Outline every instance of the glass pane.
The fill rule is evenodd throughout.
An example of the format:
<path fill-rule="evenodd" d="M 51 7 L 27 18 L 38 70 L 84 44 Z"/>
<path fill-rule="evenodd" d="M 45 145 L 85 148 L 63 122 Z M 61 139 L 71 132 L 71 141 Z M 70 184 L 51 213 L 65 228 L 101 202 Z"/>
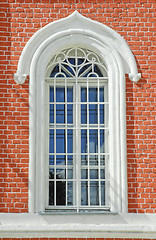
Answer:
<path fill-rule="evenodd" d="M 66 169 L 56 169 L 56 179 L 66 179 Z"/>
<path fill-rule="evenodd" d="M 66 156 L 64 155 L 56 155 L 56 165 L 66 165 Z"/>
<path fill-rule="evenodd" d="M 54 153 L 54 131 L 55 130 L 51 129 L 49 131 L 49 153 Z"/>
<path fill-rule="evenodd" d="M 105 179 L 105 169 L 101 169 L 100 171 L 100 175 L 101 179 Z"/>
<path fill-rule="evenodd" d="M 103 155 L 104 156 L 100 156 L 100 165 L 104 166 L 105 164 L 105 156 Z"/>
<path fill-rule="evenodd" d="M 66 205 L 66 182 L 64 181 L 57 181 L 56 184 L 56 205 Z"/>
<path fill-rule="evenodd" d="M 98 89 L 96 88 L 89 88 L 89 102 L 96 102 L 98 101 L 97 97 L 98 99 Z"/>
<path fill-rule="evenodd" d="M 71 155 L 67 156 L 68 161 L 67 159 L 68 162 L 68 165 L 73 165 L 73 157 L 74 156 Z"/>
<path fill-rule="evenodd" d="M 96 155 L 90 155 L 89 158 L 89 165 L 98 165 L 98 156 Z"/>
<path fill-rule="evenodd" d="M 104 139 L 104 130 L 100 130 L 100 152 L 103 153 L 105 152 L 105 148 Z"/>
<path fill-rule="evenodd" d="M 81 184 L 81 205 L 88 205 L 88 182 L 86 181 L 82 181 Z"/>
<path fill-rule="evenodd" d="M 90 169 L 90 179 L 98 179 L 98 169 Z"/>
<path fill-rule="evenodd" d="M 87 153 L 87 130 L 81 130 L 81 153 Z"/>
<path fill-rule="evenodd" d="M 67 102 L 73 102 L 73 87 L 68 87 L 67 90 Z"/>
<path fill-rule="evenodd" d="M 54 102 L 54 88 L 52 87 L 50 87 L 50 91 L 49 100 L 50 102 Z"/>
<path fill-rule="evenodd" d="M 67 130 L 67 152 L 69 153 L 73 153 L 73 130 Z"/>
<path fill-rule="evenodd" d="M 65 104 L 57 104 L 56 107 L 56 123 L 65 123 Z"/>
<path fill-rule="evenodd" d="M 89 123 L 92 124 L 97 124 L 98 122 L 98 105 L 96 104 L 90 104 L 89 107 Z"/>
<path fill-rule="evenodd" d="M 92 129 L 90 130 L 89 131 L 89 152 L 92 153 L 97 153 L 98 151 L 98 130 Z"/>
<path fill-rule="evenodd" d="M 104 87 L 103 87 L 99 89 L 100 97 L 100 102 L 104 102 Z"/>
<path fill-rule="evenodd" d="M 90 205 L 99 205 L 99 183 L 97 181 L 94 181 L 90 182 Z"/>
<path fill-rule="evenodd" d="M 81 90 L 81 102 L 87 102 L 87 88 L 82 87 Z"/>
<path fill-rule="evenodd" d="M 87 104 L 81 104 L 81 124 L 87 124 Z"/>
<path fill-rule="evenodd" d="M 73 179 L 73 169 L 68 169 L 68 179 Z"/>
<path fill-rule="evenodd" d="M 50 104 L 49 109 L 50 112 L 49 117 L 49 121 L 50 123 L 54 123 L 54 104 Z"/>
<path fill-rule="evenodd" d="M 49 184 L 49 205 L 54 205 L 54 182 L 50 181 Z"/>
<path fill-rule="evenodd" d="M 88 165 L 88 156 L 86 155 L 81 155 L 81 165 Z"/>
<path fill-rule="evenodd" d="M 72 124 L 73 122 L 73 105 L 72 104 L 68 104 L 67 107 L 67 122 L 68 124 Z"/>
<path fill-rule="evenodd" d="M 65 102 L 65 88 L 57 87 L 56 90 L 56 102 Z"/>
<path fill-rule="evenodd" d="M 105 182 L 101 182 L 101 205 L 105 205 Z"/>
<path fill-rule="evenodd" d="M 49 165 L 54 165 L 54 157 L 55 156 L 51 155 L 49 157 Z"/>
<path fill-rule="evenodd" d="M 104 124 L 104 104 L 100 104 L 100 124 Z"/>
<path fill-rule="evenodd" d="M 88 179 L 88 170 L 86 169 L 82 169 L 81 172 L 81 179 Z"/>
<path fill-rule="evenodd" d="M 50 168 L 49 171 L 49 179 L 54 179 L 54 168 Z"/>
<path fill-rule="evenodd" d="M 67 185 L 67 205 L 73 205 L 73 182 L 68 182 Z"/>
<path fill-rule="evenodd" d="M 60 130 L 56 130 L 56 152 L 59 153 L 65 153 L 65 130 L 59 129 Z"/>

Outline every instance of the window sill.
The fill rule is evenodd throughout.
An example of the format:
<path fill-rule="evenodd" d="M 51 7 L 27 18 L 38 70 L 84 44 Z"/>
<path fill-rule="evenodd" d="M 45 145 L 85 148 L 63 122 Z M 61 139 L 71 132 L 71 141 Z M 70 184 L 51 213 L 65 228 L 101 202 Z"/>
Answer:
<path fill-rule="evenodd" d="M 88 237 L 96 238 L 100 237 L 115 238 L 152 238 L 156 236 L 156 214 L 113 214 L 109 213 L 103 214 L 85 214 L 78 214 L 73 215 L 67 214 L 64 215 L 60 214 L 51 215 L 45 214 L 12 214 L 10 213 L 6 214 L 0 213 L 0 237 L 32 237 L 70 237 Z"/>

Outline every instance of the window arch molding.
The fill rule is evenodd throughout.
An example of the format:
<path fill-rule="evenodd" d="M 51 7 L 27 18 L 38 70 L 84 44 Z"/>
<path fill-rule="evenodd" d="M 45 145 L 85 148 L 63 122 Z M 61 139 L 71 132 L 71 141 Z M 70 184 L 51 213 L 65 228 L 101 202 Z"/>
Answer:
<path fill-rule="evenodd" d="M 135 82 L 139 81 L 140 75 L 137 71 L 136 63 L 133 55 L 123 38 L 114 31 L 103 25 L 90 20 L 82 16 L 76 11 L 72 15 L 63 20 L 58 21 L 47 26 L 39 31 L 33 36 L 25 47 L 20 58 L 17 72 L 15 75 L 15 82 L 22 84 L 25 80 L 26 76 L 30 74 L 30 95 L 29 99 L 30 105 L 30 136 L 29 140 L 30 150 L 29 179 L 29 213 L 44 211 L 45 207 L 45 201 L 44 197 L 45 191 L 44 173 L 45 143 L 43 145 L 43 139 L 46 139 L 45 134 L 45 75 L 47 65 L 53 56 L 62 50 L 67 48 L 76 46 L 88 49 L 100 56 L 108 70 L 108 92 L 110 105 L 109 110 L 109 124 L 110 128 L 109 137 L 109 146 L 113 146 L 113 148 L 109 147 L 110 155 L 111 191 L 110 195 L 111 203 L 111 212 L 127 212 L 127 176 L 126 153 L 126 112 L 125 89 L 125 73 L 129 73 L 130 79 Z"/>

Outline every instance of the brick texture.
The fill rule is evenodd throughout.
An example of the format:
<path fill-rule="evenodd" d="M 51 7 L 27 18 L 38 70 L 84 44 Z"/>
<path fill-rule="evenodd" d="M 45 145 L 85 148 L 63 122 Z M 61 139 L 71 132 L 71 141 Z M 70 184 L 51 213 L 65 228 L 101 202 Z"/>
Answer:
<path fill-rule="evenodd" d="M 156 24 L 156 4 L 155 0 L 69 0 L 0 0 L 0 4 L 1 8 L 0 13 L 0 212 L 14 212 L 19 213 L 28 211 L 28 193 L 29 133 L 29 79 L 21 86 L 17 85 L 13 79 L 13 75 L 16 71 L 19 57 L 23 48 L 32 35 L 39 29 L 51 22 L 67 16 L 76 10 L 87 17 L 100 22 L 112 28 L 124 37 L 133 52 L 137 62 L 139 71 L 142 75 L 142 79 L 137 84 L 133 84 L 127 77 L 126 84 L 127 118 L 127 155 L 128 165 L 127 169 L 128 173 L 128 202 L 129 212 L 142 213 L 156 213 L 156 57 Z"/>

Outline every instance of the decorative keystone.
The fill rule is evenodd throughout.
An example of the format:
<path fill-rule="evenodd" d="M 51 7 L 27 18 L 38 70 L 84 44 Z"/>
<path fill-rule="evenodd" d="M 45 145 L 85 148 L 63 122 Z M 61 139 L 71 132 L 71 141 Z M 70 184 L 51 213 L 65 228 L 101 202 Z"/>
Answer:
<path fill-rule="evenodd" d="M 25 74 L 23 74 L 18 71 L 14 74 L 14 79 L 17 84 L 23 84 L 25 82 L 27 75 Z"/>
<path fill-rule="evenodd" d="M 133 74 L 135 73 L 130 73 L 129 75 L 129 79 L 135 83 L 137 83 L 140 79 L 141 77 L 141 73 Z"/>

